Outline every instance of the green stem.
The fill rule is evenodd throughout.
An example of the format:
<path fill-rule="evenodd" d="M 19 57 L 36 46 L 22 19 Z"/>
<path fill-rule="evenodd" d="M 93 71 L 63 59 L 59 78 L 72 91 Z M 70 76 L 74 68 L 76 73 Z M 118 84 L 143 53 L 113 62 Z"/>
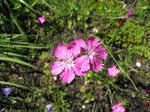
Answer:
<path fill-rule="evenodd" d="M 112 105 L 113 104 L 112 99 L 112 95 L 109 85 L 107 85 L 108 92 L 109 94 L 110 104 Z"/>
<path fill-rule="evenodd" d="M 44 0 L 41 0 L 45 5 L 49 7 L 49 9 L 51 9 L 56 15 L 57 17 L 59 15 L 56 9 L 52 7 L 51 6 L 51 5 Z"/>
<path fill-rule="evenodd" d="M 138 0 L 135 0 L 131 7 L 131 10 L 135 4 L 137 1 Z"/>
<path fill-rule="evenodd" d="M 31 7 L 33 6 L 31 6 L 26 2 L 23 0 L 19 0 L 19 2 L 20 2 L 26 6 L 28 8 L 34 13 L 37 14 L 36 11 Z"/>
<path fill-rule="evenodd" d="M 126 76 L 130 81 L 138 93 L 140 91 L 138 89 L 132 80 L 129 76 L 122 68 L 118 63 L 108 48 L 102 41 L 101 42 L 107 50 L 110 55 L 113 59 L 119 68 Z"/>

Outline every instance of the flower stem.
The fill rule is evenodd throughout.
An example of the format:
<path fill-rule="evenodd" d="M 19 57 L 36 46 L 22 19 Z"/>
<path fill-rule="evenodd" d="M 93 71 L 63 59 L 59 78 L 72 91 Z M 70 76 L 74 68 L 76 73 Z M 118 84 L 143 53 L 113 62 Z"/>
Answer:
<path fill-rule="evenodd" d="M 104 46 L 107 50 L 110 55 L 113 59 L 119 68 L 122 72 L 122 73 L 126 75 L 126 76 L 130 81 L 134 87 L 137 92 L 139 92 L 138 88 L 136 86 L 130 77 L 123 69 L 118 63 L 108 48 L 102 41 L 100 41 Z"/>

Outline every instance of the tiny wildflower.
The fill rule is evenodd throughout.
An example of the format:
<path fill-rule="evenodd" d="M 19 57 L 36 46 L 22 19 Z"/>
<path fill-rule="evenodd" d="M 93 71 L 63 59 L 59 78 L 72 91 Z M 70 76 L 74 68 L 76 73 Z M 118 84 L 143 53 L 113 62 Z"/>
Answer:
<path fill-rule="evenodd" d="M 141 67 L 141 63 L 140 62 L 136 62 L 136 66 L 139 67 Z"/>
<path fill-rule="evenodd" d="M 119 21 L 119 27 L 123 26 L 127 18 L 129 18 L 132 14 L 132 10 L 134 9 L 130 9 L 126 14 L 125 17 L 120 20 Z"/>
<path fill-rule="evenodd" d="M 116 104 L 111 106 L 112 112 L 125 112 L 125 108 L 120 105 L 123 105 L 119 102 L 117 103 Z"/>
<path fill-rule="evenodd" d="M 82 109 L 85 109 L 87 107 L 84 105 L 82 105 Z"/>
<path fill-rule="evenodd" d="M 107 68 L 108 72 L 108 75 L 114 77 L 121 71 L 115 67 L 117 66 L 113 65 L 111 67 Z"/>
<path fill-rule="evenodd" d="M 57 79 L 56 75 L 55 77 L 52 78 L 56 81 Z"/>
<path fill-rule="evenodd" d="M 148 88 L 147 90 L 146 88 L 146 92 L 150 97 L 150 88 Z"/>
<path fill-rule="evenodd" d="M 9 94 L 10 94 L 11 90 L 11 89 L 12 88 L 2 88 L 3 92 L 6 96 L 7 98 Z"/>
<path fill-rule="evenodd" d="M 52 112 L 53 106 L 50 104 L 49 104 L 44 107 L 50 112 Z"/>
<path fill-rule="evenodd" d="M 129 18 L 132 14 L 132 9 L 131 9 L 126 13 L 125 17 L 126 19 Z"/>
<path fill-rule="evenodd" d="M 45 16 L 40 16 L 42 17 L 38 17 L 38 18 L 39 23 L 43 23 L 42 24 L 46 21 L 44 17 Z"/>
<path fill-rule="evenodd" d="M 91 30 L 95 33 L 98 33 L 98 29 L 95 27 Z"/>
<path fill-rule="evenodd" d="M 124 2 L 122 8 L 128 7 L 127 6 L 127 4 L 125 3 Z"/>

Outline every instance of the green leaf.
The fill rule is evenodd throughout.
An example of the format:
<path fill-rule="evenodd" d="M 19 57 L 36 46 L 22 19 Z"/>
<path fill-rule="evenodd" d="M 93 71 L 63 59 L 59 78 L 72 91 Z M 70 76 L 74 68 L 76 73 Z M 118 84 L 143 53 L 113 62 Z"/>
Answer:
<path fill-rule="evenodd" d="M 35 44 L 27 45 L 22 45 L 8 44 L 0 44 L 1 47 L 5 47 L 16 48 L 31 48 L 36 49 L 47 48 L 45 47 L 39 46 L 33 45 Z"/>
<path fill-rule="evenodd" d="M 28 87 L 21 85 L 13 83 L 2 81 L 0 81 L 0 84 L 3 84 L 10 85 L 22 88 L 26 89 L 30 89 Z"/>
<path fill-rule="evenodd" d="M 0 54 L 3 54 L 9 56 L 14 56 L 24 58 L 30 58 L 27 56 L 23 55 L 11 52 L 3 52 Z"/>
<path fill-rule="evenodd" d="M 21 60 L 9 57 L 5 57 L 1 55 L 0 58 L 0 60 L 13 62 L 27 66 L 31 67 L 35 69 L 37 69 L 37 67 L 36 67 L 31 64 Z"/>
<path fill-rule="evenodd" d="M 22 5 L 18 3 L 17 2 L 13 8 L 13 10 L 16 10 L 20 8 L 21 6 Z"/>
<path fill-rule="evenodd" d="M 36 11 L 31 7 L 33 6 L 31 6 L 26 2 L 23 0 L 19 0 L 19 2 L 21 2 L 23 4 L 32 11 L 36 14 Z"/>

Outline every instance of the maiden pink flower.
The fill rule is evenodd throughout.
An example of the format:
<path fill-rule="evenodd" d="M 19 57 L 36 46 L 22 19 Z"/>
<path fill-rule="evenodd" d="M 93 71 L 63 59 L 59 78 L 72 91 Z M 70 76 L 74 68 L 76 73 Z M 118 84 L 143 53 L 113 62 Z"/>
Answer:
<path fill-rule="evenodd" d="M 60 79 L 62 79 L 62 82 L 67 83 L 69 83 L 74 79 L 75 75 L 81 76 L 86 74 L 81 72 L 80 71 L 78 67 L 74 62 L 74 60 L 76 57 L 80 52 L 80 47 L 74 42 L 73 42 L 71 43 L 67 46 L 68 45 L 60 45 L 54 49 L 54 56 L 62 60 L 58 61 L 55 61 L 50 64 L 51 74 L 57 75 L 60 74 Z"/>
<path fill-rule="evenodd" d="M 115 105 L 113 105 L 111 106 L 112 112 L 125 112 L 125 108 L 120 105 L 123 105 L 119 102 Z"/>
<path fill-rule="evenodd" d="M 115 67 L 117 66 L 113 65 L 111 67 L 107 68 L 108 72 L 108 75 L 114 77 L 121 71 Z"/>
<path fill-rule="evenodd" d="M 73 42 L 75 42 L 80 46 L 81 50 L 81 51 L 83 54 L 83 55 L 75 59 L 76 66 L 77 65 L 80 69 L 80 71 L 85 72 L 89 72 L 87 71 L 91 70 L 95 72 L 97 72 L 102 69 L 104 64 L 103 63 L 100 59 L 106 59 L 107 57 L 106 49 L 102 46 L 100 44 L 102 43 L 99 43 L 99 40 L 92 36 L 89 36 L 87 40 L 87 44 L 83 39 L 79 38 L 81 39 L 77 39 Z"/>
<path fill-rule="evenodd" d="M 46 21 L 44 17 L 45 16 L 40 16 L 42 17 L 38 17 L 38 18 L 39 23 L 43 23 L 42 24 Z"/>
<path fill-rule="evenodd" d="M 132 14 L 132 10 L 134 9 L 130 9 L 126 14 L 125 17 L 126 19 L 130 17 Z"/>

